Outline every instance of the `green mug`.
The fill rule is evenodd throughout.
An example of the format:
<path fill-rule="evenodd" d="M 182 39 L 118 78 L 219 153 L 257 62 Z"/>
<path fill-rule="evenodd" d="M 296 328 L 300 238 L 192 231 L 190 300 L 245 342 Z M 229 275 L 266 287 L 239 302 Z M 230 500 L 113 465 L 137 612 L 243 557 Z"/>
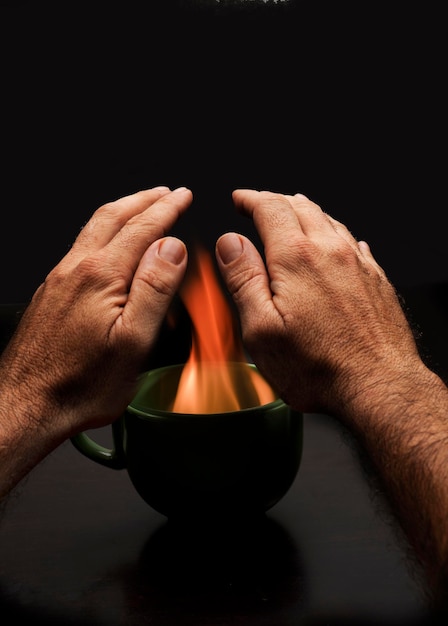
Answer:
<path fill-rule="evenodd" d="M 192 517 L 196 515 L 251 514 L 263 513 L 275 505 L 288 491 L 295 479 L 301 462 L 303 442 L 303 415 L 293 410 L 279 397 L 268 403 L 220 413 L 189 413 L 173 412 L 168 409 L 170 399 L 174 398 L 184 366 L 179 364 L 162 367 L 146 372 L 142 377 L 138 391 L 122 417 L 112 424 L 112 449 L 100 445 L 84 432 L 75 435 L 71 440 L 75 447 L 85 456 L 102 465 L 117 469 L 126 469 L 137 492 L 153 509 L 168 517 Z M 257 372 L 255 365 L 248 363 L 233 363 L 237 378 L 251 368 Z"/>

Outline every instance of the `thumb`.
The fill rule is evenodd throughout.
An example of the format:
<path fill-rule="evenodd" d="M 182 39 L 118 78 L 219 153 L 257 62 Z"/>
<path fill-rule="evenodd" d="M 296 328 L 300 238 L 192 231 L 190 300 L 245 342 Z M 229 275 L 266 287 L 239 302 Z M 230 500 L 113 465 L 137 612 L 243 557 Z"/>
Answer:
<path fill-rule="evenodd" d="M 174 237 L 166 237 L 151 244 L 141 259 L 134 276 L 125 309 L 134 327 L 137 325 L 140 332 L 144 335 L 141 340 L 145 342 L 152 342 L 166 314 L 170 304 L 184 277 L 187 265 L 187 253 L 185 245 L 182 241 Z"/>
<path fill-rule="evenodd" d="M 216 243 L 216 255 L 217 263 L 227 288 L 237 308 L 240 317 L 243 335 L 248 339 L 259 329 L 267 327 L 273 319 L 275 308 L 273 303 L 269 277 L 262 257 L 252 242 L 247 238 L 239 234 L 230 232 L 221 236 Z"/>

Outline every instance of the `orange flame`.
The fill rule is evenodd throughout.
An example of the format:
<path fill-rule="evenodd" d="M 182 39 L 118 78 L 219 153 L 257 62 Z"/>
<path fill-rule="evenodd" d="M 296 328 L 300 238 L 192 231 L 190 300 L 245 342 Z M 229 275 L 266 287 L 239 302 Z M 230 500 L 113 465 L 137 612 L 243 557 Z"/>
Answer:
<path fill-rule="evenodd" d="M 247 363 L 235 320 L 227 301 L 219 286 L 211 257 L 204 248 L 197 246 L 196 257 L 192 259 L 194 272 L 190 270 L 180 293 L 181 298 L 189 314 L 193 325 L 192 344 L 190 355 L 182 371 L 172 411 L 184 413 L 218 413 L 238 410 L 268 403 L 276 399 L 275 393 L 257 370 L 247 367 L 242 368 L 235 365 L 240 362 Z"/>

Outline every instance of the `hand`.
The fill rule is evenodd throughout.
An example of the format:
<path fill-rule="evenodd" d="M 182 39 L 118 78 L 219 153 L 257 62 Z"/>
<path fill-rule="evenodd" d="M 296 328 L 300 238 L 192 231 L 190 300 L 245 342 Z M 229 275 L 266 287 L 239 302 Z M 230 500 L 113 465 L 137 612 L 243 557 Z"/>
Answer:
<path fill-rule="evenodd" d="M 253 360 L 285 401 L 298 410 L 312 412 L 344 413 L 348 403 L 370 385 L 387 384 L 404 369 L 411 371 L 420 361 L 413 335 L 394 290 L 365 242 L 357 242 L 345 226 L 326 214 L 314 203 L 301 194 L 293 196 L 249 190 L 236 190 L 233 194 L 234 202 L 240 211 L 253 219 L 264 247 L 265 263 L 252 242 L 240 235 L 228 232 L 218 240 L 216 249 L 218 265 L 239 312 L 244 342 Z"/>
<path fill-rule="evenodd" d="M 111 422 L 121 414 L 134 394 L 141 366 L 154 344 L 165 313 L 185 273 L 187 262 L 186 246 L 177 239 L 164 236 L 192 201 L 191 190 L 181 189 L 172 192 L 167 188 L 154 188 L 137 193 L 104 205 L 96 211 L 80 233 L 69 252 L 49 274 L 34 296 L 0 362 L 0 425 L 6 433 L 11 429 L 36 427 L 47 432 L 48 438 L 57 442 L 81 430 L 101 426 Z M 17 413 L 13 420 L 8 412 Z"/>

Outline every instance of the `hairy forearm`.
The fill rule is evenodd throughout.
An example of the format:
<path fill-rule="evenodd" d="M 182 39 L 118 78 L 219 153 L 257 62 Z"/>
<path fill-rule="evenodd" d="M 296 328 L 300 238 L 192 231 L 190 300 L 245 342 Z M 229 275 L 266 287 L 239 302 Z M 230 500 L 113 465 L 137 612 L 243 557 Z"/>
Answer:
<path fill-rule="evenodd" d="M 2 385 L 0 391 L 0 501 L 4 499 L 33 468 L 62 442 L 66 438 L 66 434 L 55 424 L 54 428 L 49 428 L 43 417 L 45 415 L 43 406 L 40 408 L 37 400 L 33 403 L 28 402 L 23 398 L 19 400 L 13 390 Z"/>
<path fill-rule="evenodd" d="M 358 397 L 349 408 L 345 420 L 363 445 L 377 473 L 399 522 L 408 538 L 427 575 L 430 587 L 435 594 L 448 594 L 448 389 L 441 379 L 422 366 L 412 375 L 386 385 L 372 387 L 371 392 Z"/>

